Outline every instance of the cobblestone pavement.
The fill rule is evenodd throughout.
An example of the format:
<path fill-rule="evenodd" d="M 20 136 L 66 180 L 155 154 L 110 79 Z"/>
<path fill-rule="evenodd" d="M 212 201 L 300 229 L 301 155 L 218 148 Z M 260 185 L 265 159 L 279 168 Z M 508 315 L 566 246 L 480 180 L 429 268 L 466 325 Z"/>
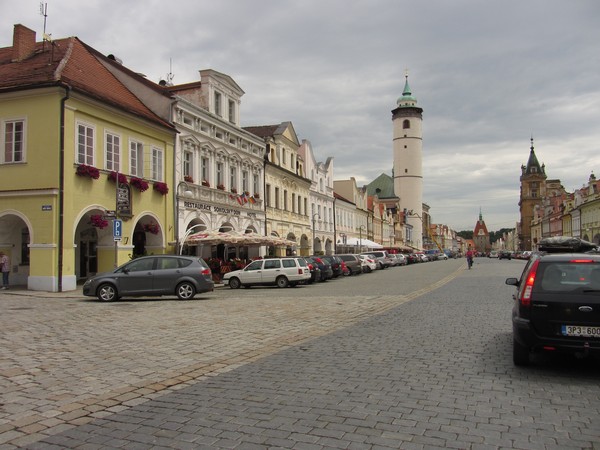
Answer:
<path fill-rule="evenodd" d="M 20 447 L 73 427 L 126 409 L 176 389 L 180 389 L 205 376 L 221 374 L 307 340 L 344 327 L 414 298 L 427 290 L 442 285 L 463 270 L 463 263 L 454 260 L 454 264 L 440 265 L 425 277 L 410 277 L 411 267 L 393 268 L 408 281 L 402 284 L 390 283 L 391 269 L 362 277 L 349 277 L 322 284 L 283 290 L 274 288 L 242 290 L 216 289 L 214 293 L 197 296 L 194 301 L 182 302 L 175 299 L 137 299 L 104 304 L 82 296 L 80 291 L 61 293 L 43 293 L 14 289 L 0 292 L 0 446 Z M 374 294 L 364 287 L 364 279 L 374 283 Z"/>
<path fill-rule="evenodd" d="M 77 300 L 57 303 L 56 314 L 44 303 L 37 322 L 1 319 L 17 330 L 27 322 L 40 331 L 29 331 L 38 348 L 46 338 L 52 341 L 48 358 L 27 353 L 14 355 L 24 373 L 8 376 L 16 396 L 35 399 L 16 418 L 12 412 L 6 422 L 4 447 L 21 446 L 32 448 L 283 448 L 306 449 L 341 448 L 441 448 L 600 449 L 600 395 L 598 363 L 588 360 L 539 358 L 531 369 L 514 368 L 511 361 L 510 288 L 503 285 L 504 277 L 519 274 L 521 262 L 482 260 L 469 272 L 460 261 L 440 262 L 396 269 L 370 275 L 300 289 L 220 291 L 211 298 L 195 302 L 145 301 L 108 304 Z M 374 281 L 385 295 L 365 296 L 366 287 Z M 17 306 L 2 309 L 19 317 L 31 310 L 14 310 Z M 41 304 L 26 300 L 34 312 Z M 63 337 L 56 335 L 64 330 L 52 323 L 66 324 Z M 47 400 L 47 410 L 39 407 Z"/>

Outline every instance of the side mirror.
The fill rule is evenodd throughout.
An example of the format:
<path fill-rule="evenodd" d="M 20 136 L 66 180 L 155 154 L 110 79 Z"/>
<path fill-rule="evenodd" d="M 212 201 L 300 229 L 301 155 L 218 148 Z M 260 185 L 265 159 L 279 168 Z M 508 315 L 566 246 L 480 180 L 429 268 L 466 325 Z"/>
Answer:
<path fill-rule="evenodd" d="M 511 277 L 512 278 L 508 278 L 505 280 L 505 284 L 513 286 L 519 286 L 519 281 L 517 278 Z"/>

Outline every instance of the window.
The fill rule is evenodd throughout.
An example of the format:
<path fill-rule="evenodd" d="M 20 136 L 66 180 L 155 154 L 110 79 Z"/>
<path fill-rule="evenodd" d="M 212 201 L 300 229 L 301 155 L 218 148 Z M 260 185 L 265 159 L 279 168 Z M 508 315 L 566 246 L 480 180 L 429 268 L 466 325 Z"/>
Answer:
<path fill-rule="evenodd" d="M 283 209 L 287 211 L 288 209 L 288 192 L 289 191 L 285 190 L 283 192 Z"/>
<path fill-rule="evenodd" d="M 202 180 L 209 182 L 209 158 L 207 157 L 202 157 L 201 160 L 201 174 Z"/>
<path fill-rule="evenodd" d="M 221 116 L 222 112 L 221 111 L 221 95 L 219 92 L 215 92 L 214 95 L 214 111 L 216 115 Z"/>
<path fill-rule="evenodd" d="M 193 153 L 189 151 L 185 151 L 183 155 L 183 175 L 189 177 L 193 178 Z"/>
<path fill-rule="evenodd" d="M 294 193 L 292 193 L 291 205 L 292 207 L 292 212 L 296 212 L 296 194 Z"/>
<path fill-rule="evenodd" d="M 406 118 L 403 122 L 403 129 L 410 129 L 410 121 L 407 119 Z"/>
<path fill-rule="evenodd" d="M 131 175 L 142 177 L 144 176 L 143 163 L 143 144 L 138 141 L 130 140 L 130 171 Z"/>
<path fill-rule="evenodd" d="M 216 182 L 218 187 L 218 185 L 222 185 L 224 184 L 223 181 L 224 176 L 223 171 L 223 163 L 221 162 L 217 162 L 216 165 Z"/>
<path fill-rule="evenodd" d="M 275 208 L 279 209 L 280 207 L 280 200 L 279 195 L 280 197 L 280 191 L 279 187 L 276 187 L 275 190 Z"/>
<path fill-rule="evenodd" d="M 78 133 L 77 152 L 77 163 L 79 164 L 94 165 L 94 149 L 95 143 L 94 139 L 95 131 L 93 127 L 82 124 L 78 124 L 77 133 Z"/>
<path fill-rule="evenodd" d="M 248 192 L 249 190 L 249 182 L 248 175 L 249 175 L 247 170 L 242 170 L 242 189 L 244 192 Z"/>
<path fill-rule="evenodd" d="M 237 168 L 235 167 L 230 167 L 230 179 L 229 181 L 230 185 L 230 189 L 237 189 Z"/>
<path fill-rule="evenodd" d="M 233 100 L 229 100 L 228 105 L 228 118 L 229 122 L 234 123 L 235 123 L 235 103 Z"/>
<path fill-rule="evenodd" d="M 116 171 L 120 171 L 120 136 L 107 132 L 105 134 L 105 146 L 106 151 L 105 160 L 105 166 L 107 170 Z"/>
<path fill-rule="evenodd" d="M 4 163 L 15 163 L 24 161 L 24 136 L 25 122 L 22 120 L 15 120 L 11 121 L 6 121 L 4 127 Z"/>
<path fill-rule="evenodd" d="M 298 208 L 297 210 L 298 214 L 302 214 L 302 200 L 301 196 L 298 196 Z"/>
<path fill-rule="evenodd" d="M 152 150 L 152 172 L 151 176 L 153 180 L 162 181 L 163 175 L 163 152 L 161 149 L 153 147 Z"/>
<path fill-rule="evenodd" d="M 253 189 L 254 193 L 258 193 L 260 192 L 259 187 L 259 178 L 258 174 L 253 174 Z"/>
<path fill-rule="evenodd" d="M 264 261 L 264 269 L 278 269 L 281 267 L 281 263 L 280 260 L 276 259 L 268 259 Z"/>
<path fill-rule="evenodd" d="M 281 164 L 285 166 L 286 164 L 286 151 L 284 147 L 282 150 L 282 160 Z"/>
<path fill-rule="evenodd" d="M 272 206 L 271 199 L 271 188 L 270 184 L 266 184 L 265 189 L 265 200 L 266 206 Z"/>

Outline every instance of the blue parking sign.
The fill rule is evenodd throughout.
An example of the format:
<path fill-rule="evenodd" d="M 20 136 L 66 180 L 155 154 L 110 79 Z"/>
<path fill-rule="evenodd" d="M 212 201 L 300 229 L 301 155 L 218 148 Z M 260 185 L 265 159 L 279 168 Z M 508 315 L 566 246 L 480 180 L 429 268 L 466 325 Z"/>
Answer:
<path fill-rule="evenodd" d="M 114 219 L 116 220 L 113 220 L 113 237 L 115 241 L 120 241 L 122 238 L 122 220 L 118 219 Z"/>

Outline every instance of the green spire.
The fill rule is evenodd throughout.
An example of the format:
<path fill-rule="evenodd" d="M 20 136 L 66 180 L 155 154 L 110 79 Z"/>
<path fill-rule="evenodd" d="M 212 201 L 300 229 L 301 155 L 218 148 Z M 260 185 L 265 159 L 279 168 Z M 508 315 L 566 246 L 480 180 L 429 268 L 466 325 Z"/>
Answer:
<path fill-rule="evenodd" d="M 412 94 L 408 81 L 408 69 L 405 72 L 405 83 L 402 95 L 397 101 L 397 105 L 400 107 L 412 107 L 416 106 L 417 100 Z"/>

